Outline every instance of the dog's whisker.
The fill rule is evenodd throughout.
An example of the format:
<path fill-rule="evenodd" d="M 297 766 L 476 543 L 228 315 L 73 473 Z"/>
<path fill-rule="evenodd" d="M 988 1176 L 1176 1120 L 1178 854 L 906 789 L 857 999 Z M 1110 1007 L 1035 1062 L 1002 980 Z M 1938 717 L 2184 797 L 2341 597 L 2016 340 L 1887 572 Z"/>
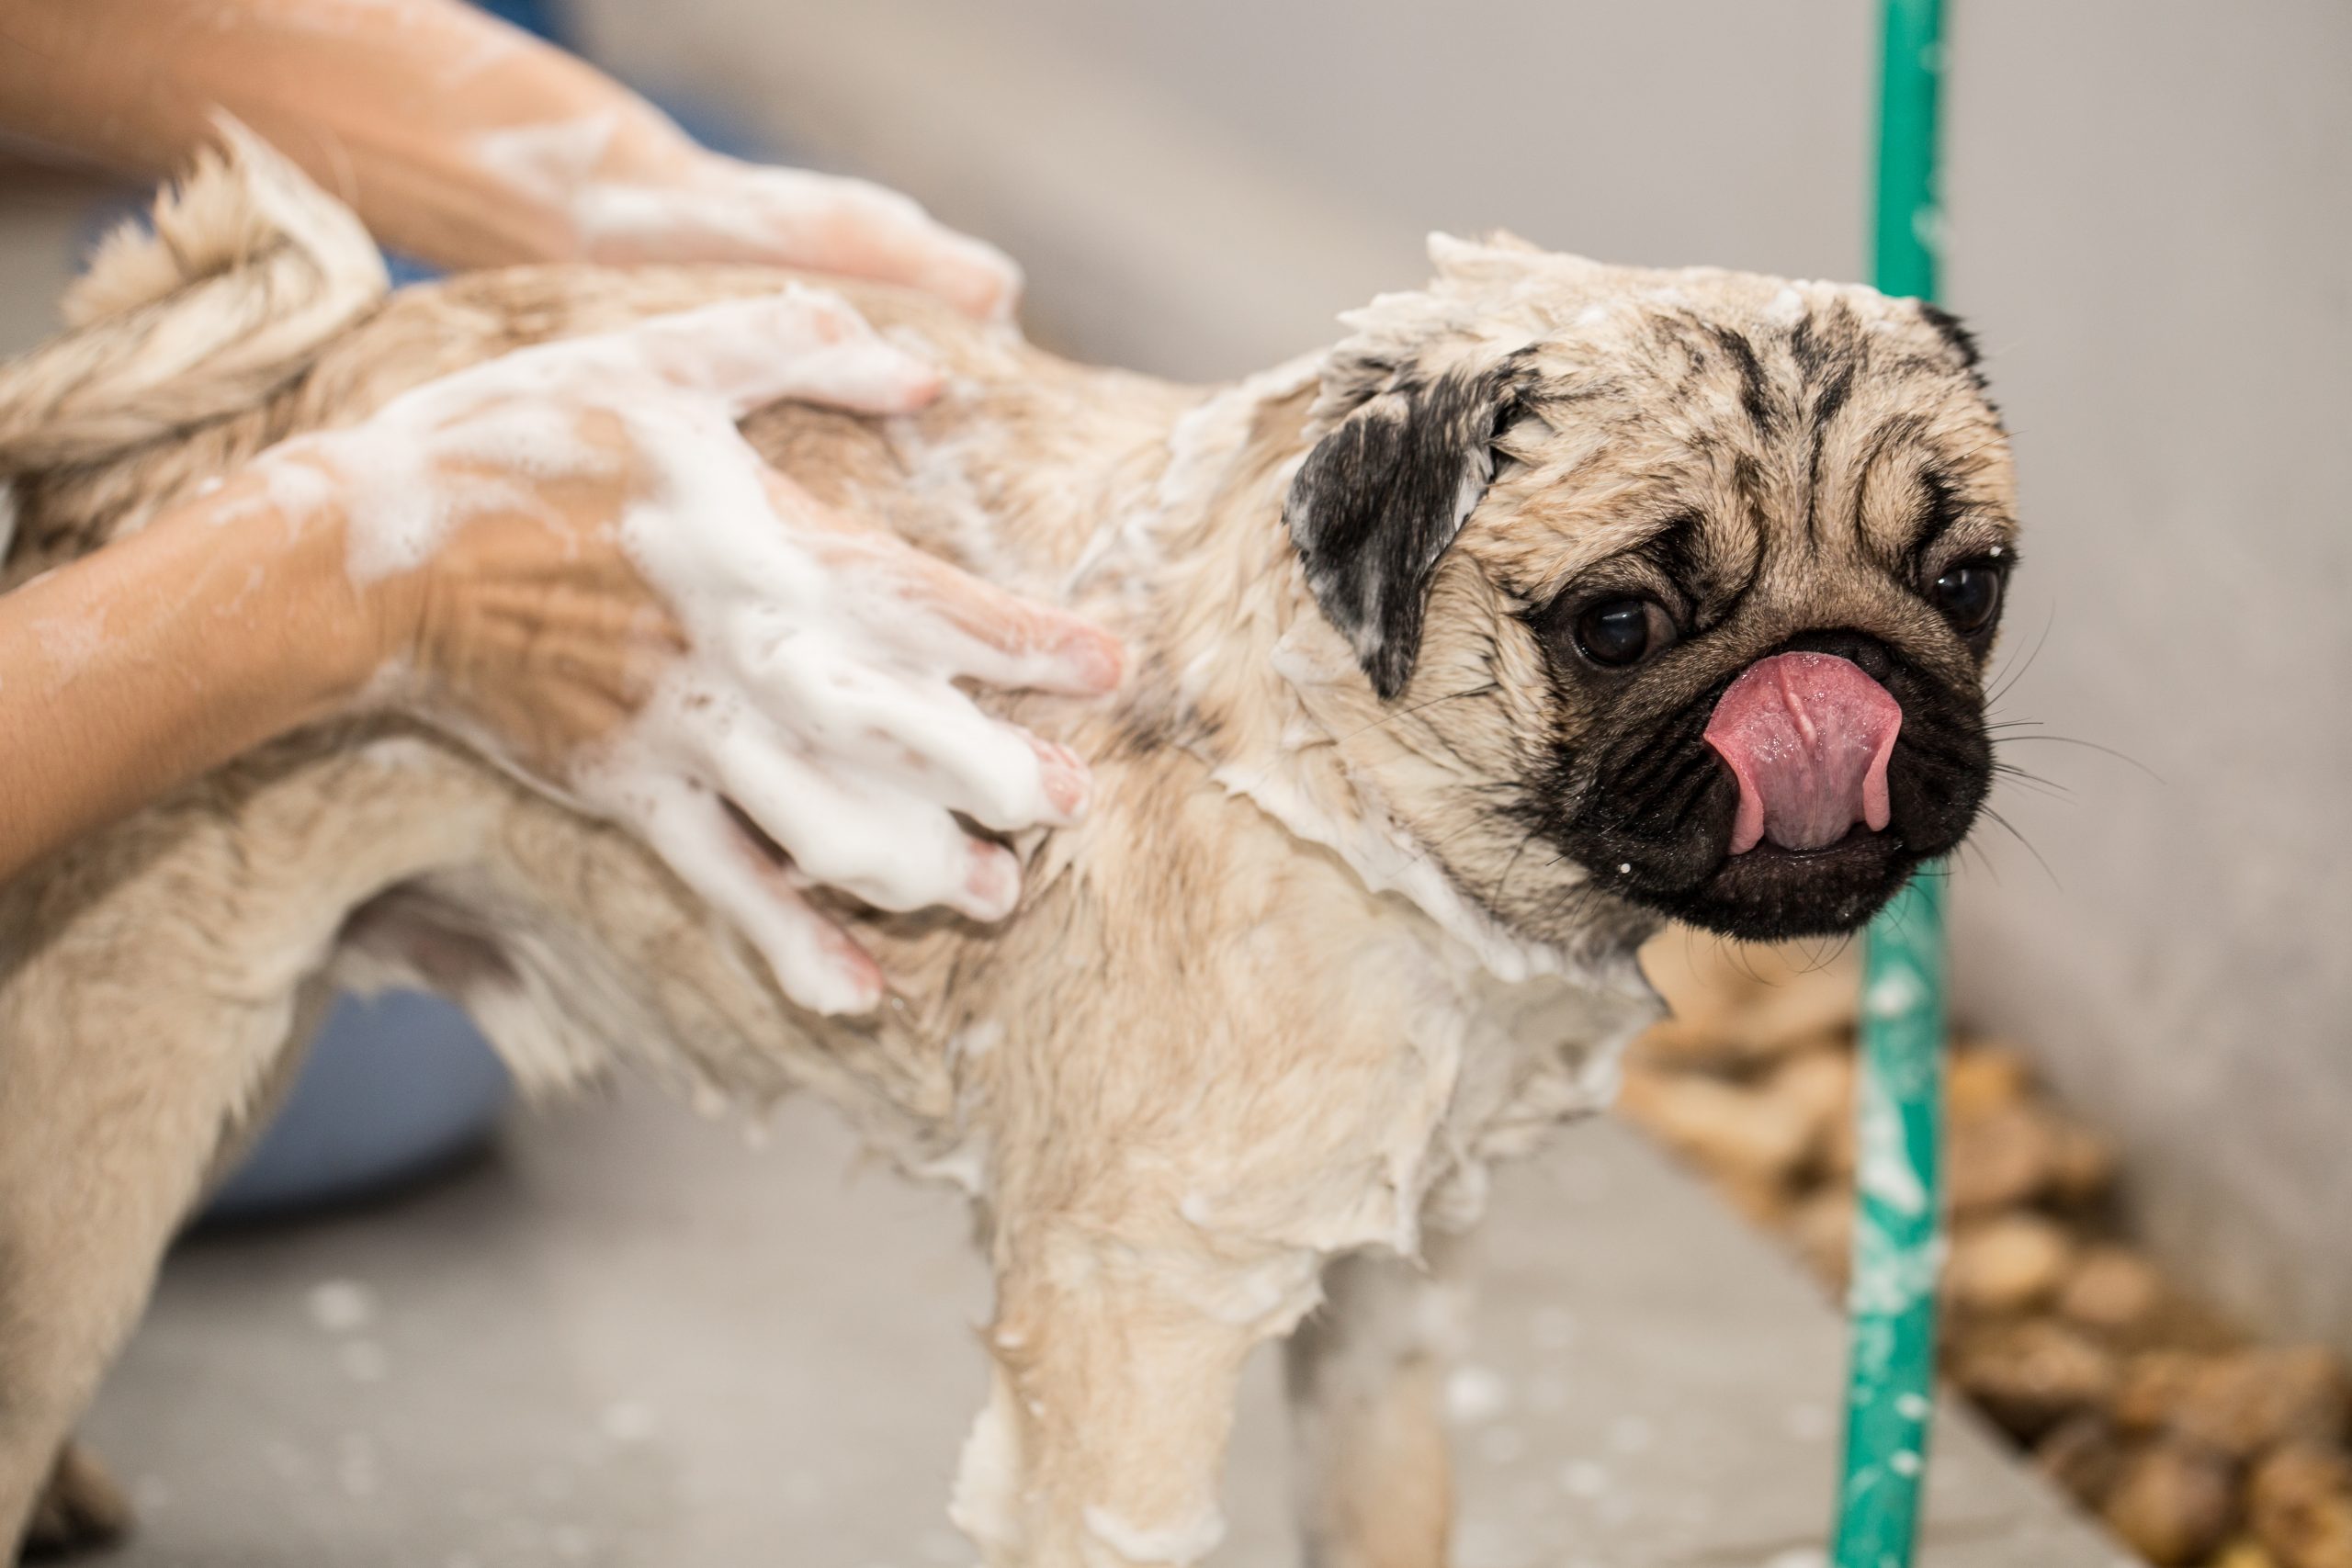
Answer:
<path fill-rule="evenodd" d="M 2154 782 L 2161 784 L 2166 782 L 2162 774 L 2128 753 L 2104 744 L 2077 738 L 2053 735 L 2018 735 L 2007 738 L 2001 744 L 2007 745 L 2030 741 L 2069 745 L 2092 750 L 2111 758 L 2139 772 Z"/>
<path fill-rule="evenodd" d="M 2044 624 L 2032 648 L 2022 661 L 2005 671 L 1998 685 L 1985 699 L 1988 709 L 2005 697 L 2034 663 L 2046 645 L 2054 625 L 2056 607 L 2054 604 L 2049 609 Z"/>
<path fill-rule="evenodd" d="M 2039 864 L 2053 887 L 2063 891 L 2064 886 L 2046 859 L 2018 829 L 1996 810 L 1988 806 L 1983 808 L 1984 815 L 2013 838 Z"/>

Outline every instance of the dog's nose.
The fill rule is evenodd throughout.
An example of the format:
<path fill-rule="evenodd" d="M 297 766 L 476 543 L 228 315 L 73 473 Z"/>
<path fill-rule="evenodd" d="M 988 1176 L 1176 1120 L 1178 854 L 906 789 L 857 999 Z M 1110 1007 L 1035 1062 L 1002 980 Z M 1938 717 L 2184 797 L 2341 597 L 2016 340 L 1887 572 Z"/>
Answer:
<path fill-rule="evenodd" d="M 1875 682 L 1885 683 L 1894 671 L 1894 659 L 1885 644 L 1877 637 L 1851 627 L 1806 631 L 1786 640 L 1777 651 L 1822 653 L 1846 660 L 1858 666 Z"/>

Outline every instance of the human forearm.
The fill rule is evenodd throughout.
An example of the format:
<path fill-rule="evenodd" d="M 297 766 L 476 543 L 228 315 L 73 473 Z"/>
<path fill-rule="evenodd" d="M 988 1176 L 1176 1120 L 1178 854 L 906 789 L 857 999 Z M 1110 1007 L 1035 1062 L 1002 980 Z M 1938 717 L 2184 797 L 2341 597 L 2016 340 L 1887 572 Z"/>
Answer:
<path fill-rule="evenodd" d="M 348 702 L 379 662 L 368 609 L 351 585 L 337 530 L 296 530 L 268 505 L 258 483 L 240 480 L 80 560 L 0 597 L 0 881 L 47 852 L 275 735 Z"/>
<path fill-rule="evenodd" d="M 697 152 L 651 107 L 578 61 L 456 0 L 411 0 L 398 6 L 313 0 L 0 0 L 0 127 L 146 175 L 175 170 L 205 138 L 216 106 L 244 120 L 357 210 L 374 233 L 390 244 L 450 265 L 483 265 L 577 255 L 582 242 L 563 186 L 603 169 L 638 180 L 678 175 Z M 501 164 L 499 133 L 536 130 L 548 177 L 535 182 Z"/>
<path fill-rule="evenodd" d="M 409 0 L 396 6 L 356 0 L 0 0 L 0 128 L 150 175 L 177 168 L 204 139 L 215 107 L 235 113 L 351 206 L 381 241 L 453 267 L 575 259 L 619 264 L 726 262 L 789 265 L 922 288 L 981 317 L 1008 313 L 1019 293 L 1019 270 L 993 248 L 942 227 L 904 197 L 859 181 L 741 163 L 701 149 L 650 105 L 575 59 L 454 0 Z"/>

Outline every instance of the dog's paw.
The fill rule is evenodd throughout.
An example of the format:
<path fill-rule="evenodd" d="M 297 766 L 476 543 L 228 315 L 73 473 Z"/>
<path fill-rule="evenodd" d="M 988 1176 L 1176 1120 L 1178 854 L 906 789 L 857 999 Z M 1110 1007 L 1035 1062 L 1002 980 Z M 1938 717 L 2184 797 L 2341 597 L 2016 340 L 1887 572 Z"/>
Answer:
<path fill-rule="evenodd" d="M 29 1520 L 22 1555 L 26 1562 L 49 1561 L 108 1546 L 121 1540 L 131 1526 L 131 1510 L 128 1498 L 95 1455 L 78 1441 L 70 1440 L 63 1446 Z"/>

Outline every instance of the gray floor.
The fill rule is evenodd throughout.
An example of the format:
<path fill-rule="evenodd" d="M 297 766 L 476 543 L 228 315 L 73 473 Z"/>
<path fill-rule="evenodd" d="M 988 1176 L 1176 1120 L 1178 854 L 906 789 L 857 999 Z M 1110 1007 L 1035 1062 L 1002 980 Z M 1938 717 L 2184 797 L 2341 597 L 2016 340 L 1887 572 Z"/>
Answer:
<path fill-rule="evenodd" d="M 988 1299 L 959 1201 L 869 1168 L 822 1106 L 789 1106 L 763 1145 L 646 1096 L 516 1118 L 491 1158 L 375 1211 L 289 1228 L 198 1237 L 171 1261 L 154 1310 L 103 1396 L 87 1431 L 143 1502 L 145 1532 L 115 1568 L 459 1568 L 786 1563 L 810 1568 L 908 1568 L 970 1561 L 942 1512 L 956 1447 L 983 1387 L 973 1334 Z M 1596 1123 L 1499 1182 L 1474 1361 L 1454 1381 L 1465 1496 L 1460 1568 L 1800 1568 L 1815 1563 L 1833 1468 L 1842 1333 L 1813 1286 L 1693 1183 L 1620 1128 Z M 2101 1568 L 2120 1559 L 1966 1422 L 1948 1419 L 1939 1438 L 1926 1562 L 1933 1568 Z M 1283 1430 L 1269 1365 L 1255 1367 L 1228 1483 L 1227 1565 L 1290 1563 Z"/>

